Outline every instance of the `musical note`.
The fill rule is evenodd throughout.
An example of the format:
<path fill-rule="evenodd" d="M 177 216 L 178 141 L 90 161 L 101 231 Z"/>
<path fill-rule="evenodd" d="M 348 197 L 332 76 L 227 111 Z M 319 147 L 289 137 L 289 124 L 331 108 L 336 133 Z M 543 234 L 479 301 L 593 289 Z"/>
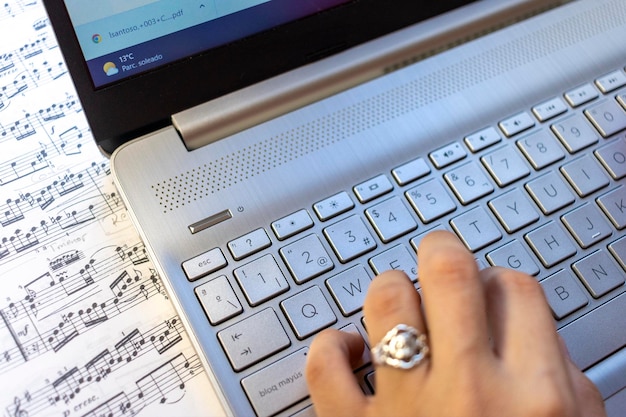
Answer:
<path fill-rule="evenodd" d="M 182 340 L 182 336 L 175 326 L 176 322 L 176 319 L 174 319 L 174 323 L 167 323 L 168 327 L 162 334 L 158 335 L 151 336 L 150 341 L 156 348 L 159 354 L 162 354 L 171 348 Z"/>
<path fill-rule="evenodd" d="M 11 69 L 15 68 L 15 63 L 13 59 L 13 54 L 3 54 L 0 58 L 0 73 L 7 71 Z"/>
<path fill-rule="evenodd" d="M 20 200 L 16 200 L 8 199 L 6 203 L 7 203 L 8 210 L 4 211 L 4 213 L 0 215 L 0 223 L 4 228 L 14 223 L 24 219 L 24 216 L 19 206 Z"/>
<path fill-rule="evenodd" d="M 190 364 L 182 353 L 145 376 L 139 379 L 136 383 L 139 389 L 138 397 L 144 400 L 158 398 L 159 403 L 164 403 L 168 401 L 168 394 L 176 387 L 182 391 L 185 387 L 185 381 L 181 375 Z"/>
<path fill-rule="evenodd" d="M 80 382 L 78 381 L 77 374 L 80 372 L 76 366 L 69 371 L 64 374 L 53 382 L 52 385 L 57 393 L 55 400 L 56 401 L 64 400 L 62 401 L 67 405 L 80 391 Z"/>
<path fill-rule="evenodd" d="M 145 341 L 138 329 L 135 329 L 117 343 L 115 345 L 115 349 L 120 353 L 120 358 L 127 362 L 131 362 L 134 358 L 138 356 L 140 351 L 143 347 L 145 343 Z"/>
<path fill-rule="evenodd" d="M 87 379 L 90 383 L 93 379 L 96 382 L 100 382 L 100 380 L 106 378 L 112 371 L 112 366 L 115 362 L 111 354 L 108 349 L 106 349 L 97 355 L 85 365 L 85 369 L 90 373 L 90 375 Z M 92 373 L 95 373 L 95 378 L 91 376 Z"/>
<path fill-rule="evenodd" d="M 76 415 L 133 415 L 166 397 L 169 414 L 187 415 L 197 398 L 190 402 L 179 401 L 195 389 L 190 378 L 196 378 L 198 387 L 206 387 L 201 368 L 179 319 L 175 316 L 159 278 L 133 228 L 126 210 L 112 182 L 109 164 L 95 145 L 41 2 L 37 0 L 6 0 L 0 4 L 0 107 L 0 257 L 0 384 L 3 415 L 63 415 L 67 410 Z M 145 370 L 152 370 L 153 385 L 136 383 L 148 375 Z"/>
<path fill-rule="evenodd" d="M 84 258 L 84 252 L 77 250 L 73 250 L 62 254 L 49 261 L 50 267 L 53 271 L 61 269 L 66 267 Z"/>

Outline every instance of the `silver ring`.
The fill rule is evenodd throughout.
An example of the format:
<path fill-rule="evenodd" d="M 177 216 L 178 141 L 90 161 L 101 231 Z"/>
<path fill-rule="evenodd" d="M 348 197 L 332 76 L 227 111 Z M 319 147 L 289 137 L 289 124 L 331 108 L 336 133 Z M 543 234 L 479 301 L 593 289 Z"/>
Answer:
<path fill-rule="evenodd" d="M 386 334 L 382 340 L 371 350 L 372 354 L 372 358 L 375 365 L 384 365 L 399 369 L 403 369 L 408 370 L 422 363 L 429 356 L 429 348 L 426 335 L 420 333 L 414 328 L 405 324 L 398 324 Z"/>

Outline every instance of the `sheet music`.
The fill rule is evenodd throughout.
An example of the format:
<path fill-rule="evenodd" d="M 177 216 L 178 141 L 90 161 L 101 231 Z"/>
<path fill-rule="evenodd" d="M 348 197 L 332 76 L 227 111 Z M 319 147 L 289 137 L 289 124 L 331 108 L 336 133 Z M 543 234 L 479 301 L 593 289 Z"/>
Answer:
<path fill-rule="evenodd" d="M 0 407 L 3 416 L 59 416 L 208 415 L 215 405 L 207 378 L 178 318 L 112 183 L 108 162 L 96 148 L 49 23 L 41 0 L 6 0 L 0 4 L 0 196 Z"/>

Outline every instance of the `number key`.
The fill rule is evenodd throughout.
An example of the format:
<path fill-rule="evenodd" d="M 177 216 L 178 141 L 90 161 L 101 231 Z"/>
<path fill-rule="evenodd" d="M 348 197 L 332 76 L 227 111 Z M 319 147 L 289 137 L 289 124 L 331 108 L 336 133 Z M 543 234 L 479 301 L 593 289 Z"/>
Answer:
<path fill-rule="evenodd" d="M 295 281 L 300 284 L 332 269 L 334 265 L 332 261 L 316 235 L 309 235 L 287 246 L 280 249 L 280 254 L 293 276 Z"/>
<path fill-rule="evenodd" d="M 283 274 L 277 264 L 273 256 L 268 254 L 239 268 L 234 270 L 234 274 L 251 306 L 255 306 L 275 296 L 288 290 L 289 286 Z"/>
<path fill-rule="evenodd" d="M 466 205 L 484 196 L 493 192 L 494 188 L 478 165 L 474 162 L 470 162 L 449 172 L 443 176 L 461 203 Z"/>
<path fill-rule="evenodd" d="M 339 258 L 340 262 L 345 263 L 351 261 L 359 256 L 376 248 L 377 244 L 361 218 L 356 215 L 353 215 L 324 229 L 324 234 L 330 243 Z"/>
<path fill-rule="evenodd" d="M 405 195 L 423 222 L 428 223 L 437 219 L 455 210 L 456 206 L 454 202 L 440 182 L 435 179 L 431 179 L 407 191 Z"/>
<path fill-rule="evenodd" d="M 552 125 L 551 128 L 553 132 L 570 153 L 574 153 L 591 145 L 598 142 L 599 138 L 596 132 L 581 115 L 575 115 Z"/>
<path fill-rule="evenodd" d="M 481 158 L 481 161 L 499 186 L 503 187 L 514 182 L 519 179 L 524 177 L 530 174 L 530 170 L 522 158 L 517 152 L 508 147 L 503 147 Z"/>
<path fill-rule="evenodd" d="M 516 142 L 518 146 L 531 164 L 537 171 L 565 157 L 565 155 L 555 138 L 545 131 L 540 131 Z"/>
<path fill-rule="evenodd" d="M 584 112 L 593 124 L 598 130 L 602 136 L 606 138 L 626 128 L 626 113 L 615 100 L 609 100 L 598 104 Z"/>
<path fill-rule="evenodd" d="M 411 231 L 417 229 L 417 223 L 411 215 L 409 211 L 398 197 L 393 197 L 367 210 L 366 215 L 374 227 L 381 240 L 386 243 Z"/>

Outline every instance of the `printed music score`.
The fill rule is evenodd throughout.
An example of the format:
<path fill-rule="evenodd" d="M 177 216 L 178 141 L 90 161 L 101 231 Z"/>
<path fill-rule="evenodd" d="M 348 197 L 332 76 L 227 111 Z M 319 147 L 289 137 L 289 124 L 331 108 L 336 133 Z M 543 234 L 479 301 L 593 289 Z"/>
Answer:
<path fill-rule="evenodd" d="M 40 0 L 6 0 L 0 4 L 0 102 L 0 412 L 3 417 L 22 416 L 62 416 L 207 415 L 217 404 L 205 373 L 182 325 L 112 183 L 108 160 L 102 156 L 95 145 L 43 6 Z"/>

